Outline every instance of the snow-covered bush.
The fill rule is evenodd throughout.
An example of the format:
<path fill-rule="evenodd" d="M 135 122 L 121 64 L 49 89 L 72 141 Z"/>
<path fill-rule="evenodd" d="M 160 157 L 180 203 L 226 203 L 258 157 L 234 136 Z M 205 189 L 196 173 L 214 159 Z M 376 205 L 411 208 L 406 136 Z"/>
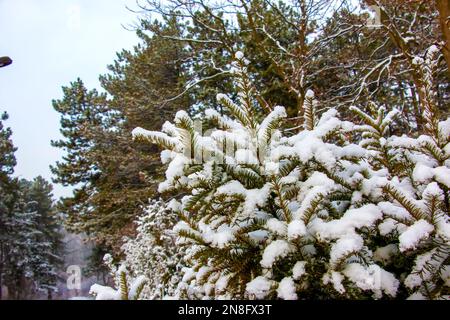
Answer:
<path fill-rule="evenodd" d="M 140 299 L 143 288 L 147 280 L 145 276 L 141 275 L 135 278 L 132 277 L 124 264 L 122 264 L 117 268 L 113 263 L 113 259 L 111 255 L 107 254 L 104 258 L 104 263 L 109 267 L 114 280 L 116 289 L 110 287 L 97 284 L 92 285 L 89 293 L 94 296 L 96 300 L 136 300 Z"/>
<path fill-rule="evenodd" d="M 143 214 L 137 220 L 136 237 L 127 239 L 122 247 L 124 256 L 119 268 L 115 266 L 110 255 L 106 255 L 104 259 L 105 263 L 109 268 L 115 280 L 117 288 L 123 288 L 122 281 L 129 279 L 135 279 L 129 285 L 129 287 L 136 287 L 135 281 L 142 286 L 139 290 L 139 299 L 145 299 L 149 300 L 173 297 L 178 293 L 177 286 L 181 279 L 183 265 L 182 263 L 184 255 L 183 249 L 175 245 L 176 235 L 172 230 L 178 219 L 177 215 L 170 207 L 170 203 L 167 204 L 161 200 L 157 200 L 153 199 L 145 209 Z M 111 288 L 95 285 L 91 290 L 95 295 L 100 287 L 101 297 L 121 297 L 120 290 L 115 290 Z M 115 296 L 111 294 L 115 291 Z"/>
<path fill-rule="evenodd" d="M 389 133 L 398 112 L 373 105 L 373 114 L 367 114 L 355 107 L 351 108 L 361 121 L 357 124 L 340 120 L 336 110 L 328 110 L 317 121 L 316 104 L 312 90 L 306 94 L 304 130 L 291 136 L 285 135 L 280 125 L 286 114 L 283 107 L 277 106 L 260 122 L 255 111 L 263 108 L 256 103 L 255 92 L 246 72 L 247 61 L 240 53 L 233 64 L 238 95 L 236 102 L 222 93 L 217 97 L 230 116 L 208 109 L 204 116 L 216 125 L 209 135 L 200 133 L 194 120 L 184 111 L 177 112 L 174 124 L 166 122 L 161 133 L 138 128 L 133 131 L 134 136 L 163 146 L 162 160 L 167 163 L 166 180 L 158 186 L 160 192 L 184 192 L 185 196 L 170 205 L 181 217 L 173 230 L 177 233 L 177 245 L 186 247 L 186 261 L 189 265 L 178 287 L 177 297 L 202 298 L 299 299 L 362 298 L 439 298 L 447 296 L 450 283 L 449 252 L 450 120 L 440 121 L 431 102 L 426 108 L 428 123 L 427 131 L 419 137 L 393 136 Z M 424 67 L 424 77 L 431 81 L 433 69 Z M 432 66 L 433 57 L 429 54 L 423 63 Z M 426 91 L 433 86 L 424 86 L 425 93 L 432 101 L 433 93 Z"/>
<path fill-rule="evenodd" d="M 123 245 L 122 249 L 125 255 L 124 263 L 128 269 L 132 271 L 134 276 L 144 275 L 147 280 L 143 288 L 141 299 L 159 299 L 169 296 L 175 296 L 177 285 L 181 279 L 182 262 L 184 255 L 183 249 L 175 244 L 176 236 L 172 230 L 178 219 L 177 214 L 166 204 L 161 200 L 151 200 L 151 202 L 146 208 L 144 213 L 137 221 L 137 235 L 135 239 L 130 239 Z"/>

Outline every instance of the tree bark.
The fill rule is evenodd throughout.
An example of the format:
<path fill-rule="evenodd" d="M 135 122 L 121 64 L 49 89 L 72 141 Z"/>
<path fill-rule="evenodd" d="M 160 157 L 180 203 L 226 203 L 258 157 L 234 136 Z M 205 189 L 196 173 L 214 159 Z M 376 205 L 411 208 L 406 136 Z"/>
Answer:
<path fill-rule="evenodd" d="M 3 270 L 1 263 L 0 266 L 0 300 L 2 300 L 2 289 L 3 291 L 2 282 L 2 275 L 3 271 L 2 268 Z"/>
<path fill-rule="evenodd" d="M 447 65 L 448 72 L 450 73 L 450 0 L 435 0 L 436 4 L 439 14 L 439 22 L 442 34 L 443 42 L 444 44 L 442 48 L 442 52 L 446 61 Z"/>
<path fill-rule="evenodd" d="M 3 284 L 2 279 L 3 281 L 3 258 L 3 243 L 0 243 L 0 299 L 1 301 L 3 297 L 2 296 Z"/>

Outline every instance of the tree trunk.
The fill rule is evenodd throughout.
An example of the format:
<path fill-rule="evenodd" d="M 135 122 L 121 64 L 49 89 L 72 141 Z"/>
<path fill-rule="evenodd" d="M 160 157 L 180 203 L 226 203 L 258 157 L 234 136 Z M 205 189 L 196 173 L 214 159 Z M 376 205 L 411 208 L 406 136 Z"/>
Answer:
<path fill-rule="evenodd" d="M 2 270 L 3 268 L 0 262 L 0 300 L 2 300 L 2 292 L 3 288 L 2 283 L 2 276 L 3 270 Z"/>
<path fill-rule="evenodd" d="M 421 114 L 419 104 L 416 98 L 416 92 L 414 86 L 412 82 L 410 85 L 410 89 L 414 114 L 416 121 L 417 128 L 420 132 L 423 128 L 422 118 Z"/>
<path fill-rule="evenodd" d="M 3 284 L 2 279 L 3 281 L 3 258 L 3 243 L 0 243 L 0 299 L 1 301 L 3 297 L 2 296 Z"/>
<path fill-rule="evenodd" d="M 446 61 L 447 65 L 448 72 L 450 73 L 450 17 L 450 0 L 435 0 L 437 8 L 439 12 L 439 22 L 442 33 L 443 40 L 444 44 L 442 50 L 442 52 Z"/>
<path fill-rule="evenodd" d="M 298 119 L 297 122 L 297 126 L 299 127 L 297 131 L 299 132 L 302 131 L 304 122 L 304 103 L 305 99 L 304 94 L 301 94 L 297 96 L 297 115 Z"/>

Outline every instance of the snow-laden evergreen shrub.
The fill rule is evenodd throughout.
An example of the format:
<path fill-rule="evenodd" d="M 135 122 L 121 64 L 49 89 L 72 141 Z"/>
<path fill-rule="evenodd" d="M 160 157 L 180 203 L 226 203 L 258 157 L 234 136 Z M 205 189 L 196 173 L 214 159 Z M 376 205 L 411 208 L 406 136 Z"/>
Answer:
<path fill-rule="evenodd" d="M 182 277 L 184 250 L 175 244 L 177 235 L 172 230 L 178 220 L 177 214 L 164 201 L 152 199 L 144 212 L 137 220 L 136 237 L 127 239 L 122 247 L 124 257 L 119 267 L 115 265 L 110 254 L 105 256 L 104 261 L 110 270 L 118 290 L 108 287 L 94 285 L 91 291 L 97 298 L 102 299 L 109 296 L 119 298 L 129 295 L 120 292 L 126 282 L 126 287 L 139 287 L 139 299 L 153 300 L 176 296 L 178 294 L 177 287 Z"/>
<path fill-rule="evenodd" d="M 307 95 L 304 130 L 288 137 L 281 130 L 280 123 L 286 115 L 284 108 L 276 106 L 262 121 L 258 121 L 255 110 L 263 107 L 257 105 L 254 90 L 246 72 L 246 59 L 239 53 L 234 64 L 238 97 L 237 102 L 222 94 L 217 97 L 230 116 L 208 109 L 204 116 L 216 125 L 208 136 L 198 132 L 199 127 L 186 112 L 178 112 L 173 123 L 165 122 L 162 132 L 153 132 L 138 128 L 133 131 L 133 136 L 164 146 L 161 159 L 168 164 L 166 179 L 159 187 L 160 192 L 184 192 L 185 196 L 171 206 L 179 214 L 180 220 L 173 230 L 177 233 L 177 245 L 186 247 L 186 262 L 190 265 L 178 286 L 176 297 L 203 298 L 298 299 L 357 298 L 447 298 L 450 283 L 449 252 L 450 120 L 440 121 L 432 102 L 432 85 L 425 85 L 423 90 L 431 102 L 426 107 L 427 133 L 416 137 L 392 136 L 389 129 L 395 125 L 397 110 L 386 112 L 384 107 L 373 105 L 373 114 L 367 114 L 355 107 L 351 108 L 361 121 L 357 124 L 340 120 L 336 110 L 328 110 L 316 121 L 316 102 L 312 90 Z M 430 49 L 423 67 L 424 81 L 432 81 L 434 50 Z"/>
<path fill-rule="evenodd" d="M 172 211 L 162 200 L 151 200 L 150 204 L 146 208 L 144 213 L 137 221 L 137 235 L 135 239 L 130 239 L 123 245 L 122 249 L 125 255 L 124 263 L 134 276 L 144 275 L 147 280 L 144 285 L 141 295 L 141 299 L 161 299 L 167 296 L 175 296 L 177 286 L 181 279 L 181 271 L 183 267 L 182 263 L 184 255 L 183 249 L 176 245 L 176 235 L 172 230 L 178 219 L 177 214 Z"/>
<path fill-rule="evenodd" d="M 143 274 L 133 278 L 125 264 L 118 266 L 114 265 L 112 256 L 107 253 L 104 257 L 104 263 L 108 266 L 113 277 L 115 289 L 114 288 L 97 284 L 92 285 L 89 293 L 97 300 L 136 300 L 140 299 L 144 286 L 147 280 Z"/>

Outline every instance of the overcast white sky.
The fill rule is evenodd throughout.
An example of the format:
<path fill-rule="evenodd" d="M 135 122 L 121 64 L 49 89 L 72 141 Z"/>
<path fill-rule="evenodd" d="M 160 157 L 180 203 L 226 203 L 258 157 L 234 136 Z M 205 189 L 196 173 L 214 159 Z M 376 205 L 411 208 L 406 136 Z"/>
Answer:
<path fill-rule="evenodd" d="M 51 100 L 62 96 L 61 86 L 80 77 L 89 88 L 99 88 L 98 76 L 106 72 L 106 66 L 114 61 L 116 52 L 124 48 L 132 48 L 138 41 L 134 32 L 125 30 L 122 26 L 136 21 L 137 15 L 127 10 L 126 6 L 135 8 L 135 0 L 0 0 L 0 56 L 10 56 L 13 60 L 13 64 L 0 70 L 0 112 L 7 111 L 11 118 L 5 123 L 12 128 L 14 145 L 19 148 L 16 154 L 18 164 L 15 171 L 17 176 L 30 179 L 38 175 L 51 179 L 49 165 L 55 163 L 61 156 L 62 152 L 50 146 L 50 140 L 59 138 L 59 116 L 52 108 Z M 54 193 L 57 197 L 70 194 L 70 190 L 55 185 Z"/>

